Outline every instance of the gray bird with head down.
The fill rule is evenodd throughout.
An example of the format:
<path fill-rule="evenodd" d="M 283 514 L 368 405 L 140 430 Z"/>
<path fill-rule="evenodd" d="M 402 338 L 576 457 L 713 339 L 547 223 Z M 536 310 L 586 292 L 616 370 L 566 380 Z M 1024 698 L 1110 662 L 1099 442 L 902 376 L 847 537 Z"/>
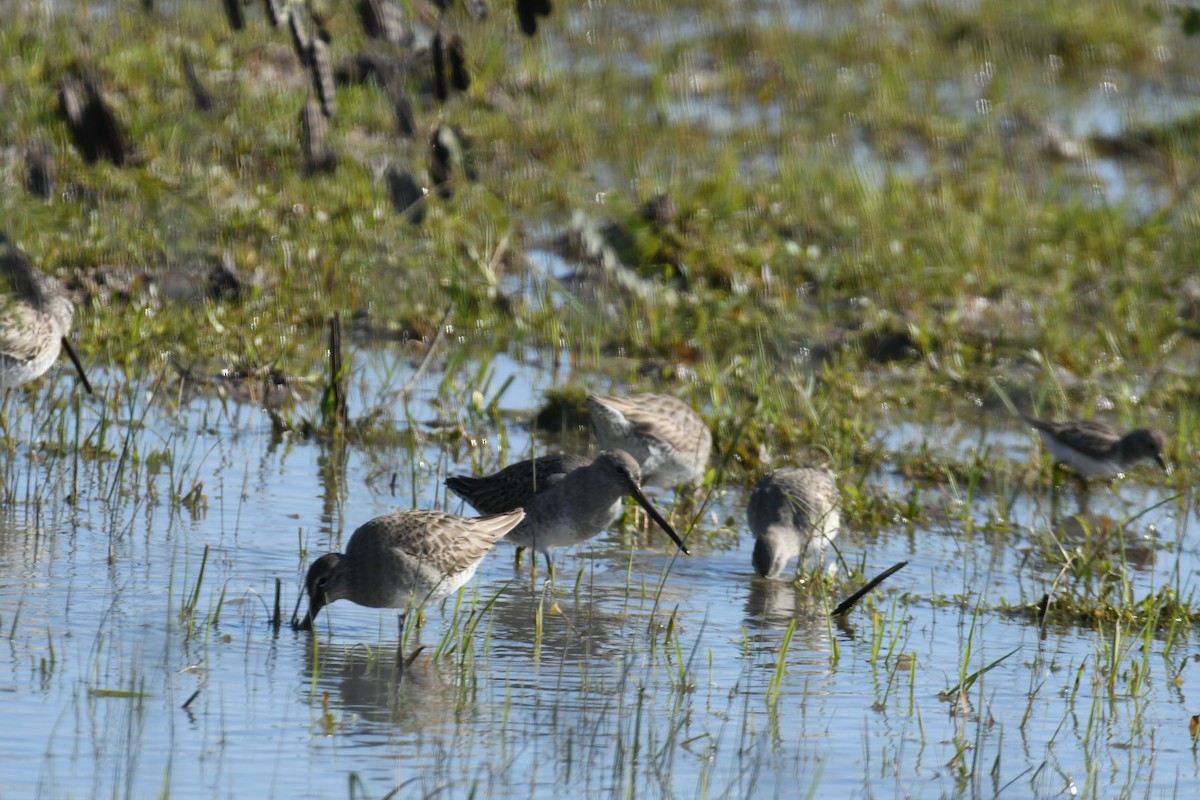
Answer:
<path fill-rule="evenodd" d="M 753 566 L 759 575 L 770 578 L 778 577 L 791 559 L 799 556 L 798 571 L 810 554 L 823 563 L 827 546 L 837 535 L 840 524 L 840 497 L 833 474 L 829 470 L 821 468 L 785 468 L 769 473 L 759 480 L 750 495 L 747 511 L 748 522 L 756 540 L 752 557 Z M 830 573 L 834 572 L 835 564 L 830 563 Z"/>
<path fill-rule="evenodd" d="M 474 574 L 479 564 L 496 542 L 521 522 L 525 515 L 521 510 L 473 519 L 438 511 L 411 510 L 392 513 L 372 519 L 354 531 L 343 553 L 328 553 L 314 560 L 305 578 L 305 588 L 309 601 L 309 609 L 304 619 L 295 626 L 300 630 L 310 630 L 317 615 L 324 606 L 339 599 L 348 599 L 360 605 L 376 608 L 401 608 L 411 601 L 428 602 L 447 596 L 465 585 Z"/>

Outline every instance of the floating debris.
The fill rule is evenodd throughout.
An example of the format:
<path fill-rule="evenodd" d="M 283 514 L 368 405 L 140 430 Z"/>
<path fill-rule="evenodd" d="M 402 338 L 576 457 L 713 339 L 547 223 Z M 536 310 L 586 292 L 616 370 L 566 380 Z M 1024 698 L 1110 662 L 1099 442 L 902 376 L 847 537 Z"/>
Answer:
<path fill-rule="evenodd" d="M 676 288 L 641 276 L 621 254 L 635 252 L 632 233 L 613 221 L 597 221 L 581 211 L 576 211 L 568 230 L 556 239 L 556 249 L 566 260 L 578 262 L 579 266 L 569 282 L 575 291 L 582 291 L 608 282 L 622 290 L 660 305 L 673 306 L 679 302 L 680 294 Z M 680 285 L 686 292 L 686 280 Z M 678 270 L 674 264 L 664 265 Z"/>

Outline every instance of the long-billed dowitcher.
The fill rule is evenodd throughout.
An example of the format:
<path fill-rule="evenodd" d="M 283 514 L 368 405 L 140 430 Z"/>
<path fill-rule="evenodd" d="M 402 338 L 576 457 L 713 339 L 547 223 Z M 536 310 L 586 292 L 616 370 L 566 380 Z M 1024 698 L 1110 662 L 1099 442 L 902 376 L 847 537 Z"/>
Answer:
<path fill-rule="evenodd" d="M 306 574 L 305 587 L 310 604 L 307 615 L 296 627 L 300 630 L 310 630 L 318 613 L 325 605 L 344 598 L 361 605 L 374 608 L 400 608 L 411 600 L 430 601 L 447 596 L 463 586 L 473 576 L 479 563 L 500 538 L 514 529 L 526 515 L 520 510 L 476 518 L 467 518 L 440 511 L 411 510 L 392 513 L 372 519 L 354 531 L 343 553 L 328 553 L 315 560 Z"/>
<path fill-rule="evenodd" d="M 74 307 L 63 284 L 55 278 L 34 269 L 27 255 L 0 232 L 0 272 L 7 284 L 7 292 L 0 302 L 0 389 L 15 388 L 31 381 L 45 373 L 64 348 L 77 370 L 84 388 L 91 394 L 92 389 L 81 364 L 66 338 L 73 321 Z"/>
<path fill-rule="evenodd" d="M 645 394 L 621 398 L 594 394 L 587 397 L 587 408 L 601 446 L 608 449 L 622 449 L 634 456 L 640 465 L 643 484 L 672 488 L 680 484 L 698 484 L 703 480 L 712 447 L 711 432 L 701 417 L 688 405 L 669 395 Z"/>
<path fill-rule="evenodd" d="M 1165 435 L 1161 431 L 1143 428 L 1126 432 L 1107 423 L 1095 420 L 1076 420 L 1064 422 L 1051 422 L 1024 416 L 1024 420 L 1037 431 L 1056 460 L 1073 470 L 1083 479 L 1117 477 L 1143 461 L 1153 459 L 1165 472 L 1168 468 L 1162 455 L 1167 443 Z"/>
<path fill-rule="evenodd" d="M 454 476 L 447 479 L 446 486 L 482 513 L 494 513 L 520 508 L 526 511 L 525 520 L 508 534 L 507 539 L 519 547 L 529 547 L 546 555 L 551 548 L 576 544 L 595 536 L 613 523 L 620 514 L 622 497 L 632 496 L 685 554 L 689 552 L 670 523 L 658 512 L 641 491 L 640 470 L 636 458 L 622 450 L 605 450 L 592 461 L 580 456 L 561 454 L 544 456 L 515 463 L 489 476 Z"/>
<path fill-rule="evenodd" d="M 778 577 L 792 557 L 800 556 L 799 569 L 810 552 L 823 562 L 826 547 L 837 534 L 840 523 L 840 497 L 832 472 L 822 468 L 785 468 L 767 474 L 758 481 L 750 495 L 747 511 L 749 525 L 756 539 L 752 559 L 753 566 L 759 575 L 769 578 Z M 836 564 L 830 564 L 830 573 L 834 570 Z"/>

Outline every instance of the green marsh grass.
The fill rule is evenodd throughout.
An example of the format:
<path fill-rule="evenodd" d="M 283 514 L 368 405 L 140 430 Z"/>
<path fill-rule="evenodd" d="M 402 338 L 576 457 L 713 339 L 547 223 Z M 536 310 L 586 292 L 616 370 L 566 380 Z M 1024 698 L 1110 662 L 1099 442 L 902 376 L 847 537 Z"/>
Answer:
<path fill-rule="evenodd" d="M 205 522 L 206 497 L 220 510 L 219 485 L 205 474 L 209 431 L 246 436 L 254 418 L 226 396 L 199 430 L 143 431 L 145 422 L 189 403 L 159 371 L 165 350 L 205 375 L 242 363 L 276 366 L 297 382 L 326 383 L 329 316 L 363 320 L 380 335 L 434 328 L 423 358 L 393 360 L 377 396 L 362 396 L 354 347 L 343 364 L 356 408 L 340 442 L 322 432 L 319 396 L 279 412 L 276 446 L 312 449 L 321 462 L 322 511 L 335 539 L 350 515 L 349 454 L 368 453 L 379 485 L 392 474 L 397 504 L 419 505 L 435 472 L 509 462 L 528 421 L 500 410 L 514 389 L 495 369 L 499 356 L 537 361 L 577 392 L 667 390 L 698 406 L 716 432 L 718 456 L 686 532 L 706 559 L 734 548 L 741 521 L 712 525 L 709 500 L 744 490 L 766 469 L 820 448 L 839 475 L 844 498 L 843 575 L 833 582 L 806 575 L 797 607 L 823 610 L 866 572 L 872 550 L 894 536 L 930 547 L 954 538 L 964 573 L 915 582 L 917 595 L 884 593 L 863 603 L 876 679 L 872 701 L 885 707 L 907 671 L 920 746 L 929 748 L 918 698 L 940 666 L 909 654 L 913 617 L 948 608 L 960 614 L 956 688 L 977 721 L 989 713 L 984 669 L 1017 669 L 981 647 L 1002 611 L 1050 636 L 1095 636 L 1091 657 L 1066 664 L 1069 701 L 1097 731 L 1172 676 L 1154 658 L 1184 651 L 1197 608 L 1185 575 L 1147 588 L 1132 552 L 1142 532 L 1137 518 L 1077 522 L 1078 540 L 1063 530 L 1073 497 L 1045 514 L 1045 491 L 1059 486 L 1046 458 L 983 439 L 1004 426 L 987 396 L 994 380 L 1026 406 L 1074 414 L 1103 412 L 1125 423 L 1161 420 L 1172 432 L 1172 491 L 1195 484 L 1195 339 L 1184 285 L 1196 260 L 1195 216 L 1186 201 L 1199 170 L 1185 123 L 1151 124 L 1140 140 L 1176 199 L 1152 211 L 1096 195 L 1086 167 L 1042 154 L 1041 132 L 1076 96 L 1112 77 L 1126 97 L 1144 80 L 1164 87 L 1192 72 L 1185 42 L 1130 3 L 1097 10 L 1021 2 L 1012 7 L 847 7 L 845 32 L 750 23 L 689 26 L 685 39 L 643 33 L 642 16 L 672 14 L 662 3 L 632 3 L 628 19 L 576 9 L 587 25 L 553 23 L 553 43 L 510 44 L 504 15 L 461 29 L 475 41 L 473 90 L 436 112 L 418 104 L 422 127 L 438 116 L 468 131 L 478 147 L 479 181 L 458 183 L 454 201 L 432 198 L 425 227 L 413 229 L 391 212 L 373 166 L 388 157 L 421 164 L 421 145 L 394 142 L 383 94 L 375 85 L 341 87 L 335 135 L 347 158 L 333 176 L 300 176 L 293 119 L 308 89 L 280 32 L 234 37 L 205 11 L 187 4 L 169 15 L 116 14 L 79 29 L 73 15 L 24 17 L 0 34 L 0 81 L 11 99 L 0 139 L 18 148 L 36 137 L 53 142 L 62 192 L 49 204 L 23 195 L 15 159 L 0 164 L 9 191 L 0 200 L 13 233 L 57 275 L 132 266 L 159 280 L 182 262 L 230 247 L 248 283 L 239 297 L 175 301 L 148 290 L 89 295 L 77 319 L 78 342 L 108 382 L 98 399 L 68 402 L 62 375 L 7 400 L 33 415 L 13 426 L 23 442 L 3 468 L 5 498 L 52 509 L 60 495 L 104 503 L 112 566 L 125 570 L 138 515 L 166 497 L 174 525 Z M 609 766 L 594 768 L 585 725 L 558 754 L 567 780 L 604 771 L 604 787 L 631 796 L 647 784 L 673 795 L 681 742 L 708 743 L 703 789 L 713 794 L 752 794 L 764 765 L 756 759 L 763 681 L 724 702 L 742 742 L 654 727 L 655 689 L 670 686 L 679 721 L 696 684 L 695 620 L 666 596 L 671 565 L 658 578 L 636 569 L 631 549 L 622 602 L 626 655 L 650 660 L 614 679 L 598 665 L 586 678 L 614 692 L 605 708 L 624 713 Z M 576 209 L 636 231 L 630 267 L 649 294 L 605 289 L 593 299 L 551 275 L 530 275 L 527 255 L 564 230 Z M 96 67 L 146 161 L 127 170 L 82 165 L 54 112 L 56 79 L 76 58 Z M 945 793 L 1078 787 L 1099 796 L 1108 741 L 1088 731 L 1088 774 L 1069 775 L 1051 754 L 1022 787 L 1009 773 L 1012 737 L 962 728 Z M 457 598 L 439 646 L 464 682 L 487 655 L 496 600 Z M 889 443 L 898 424 L 940 425 L 981 418 L 970 455 Z M 556 654 L 550 628 L 568 621 L 554 592 L 533 590 L 534 662 L 547 670 Z M 221 620 L 224 587 L 203 614 L 205 560 L 197 577 L 170 576 L 187 627 Z M 177 61 L 185 39 L 221 107 L 208 117 L 191 111 Z M 1012 600 L 991 602 L 987 559 L 1028 544 Z M 349 730 L 336 698 L 316 694 L 324 650 L 313 636 L 313 732 Z M 667 230 L 648 230 L 635 208 L 661 189 L 680 209 Z M 769 654 L 777 671 L 772 704 L 781 716 L 789 710 L 793 619 L 788 645 Z M 428 429 L 406 398 L 409 381 L 435 385 L 438 428 Z M 349 53 L 364 43 L 351 13 L 331 13 L 335 45 Z M 840 628 L 824 620 L 833 671 L 849 669 Z M 882 792 L 880 745 L 864 737 L 869 789 Z M 689 288 L 681 292 L 655 255 L 671 248 Z M 1183 530 L 1147 545 L 1161 559 L 1186 546 Z M 594 36 L 619 55 L 574 69 L 576 53 L 595 53 Z M 688 10 L 704 21 L 727 17 L 725 6 L 704 0 Z M 569 595 L 586 601 L 595 572 L 580 568 Z M 378 788 L 355 767 L 348 790 L 355 796 Z M 741 775 L 728 776 L 716 758 L 734 746 Z M 1079 682 L 1094 680 L 1106 691 L 1088 709 Z M 21 603 L 6 621 L 10 641 L 24 634 Z M 715 133 L 704 120 L 728 110 L 733 130 Z M 817 757 L 808 785 L 819 795 L 826 761 Z M 779 124 L 740 126 L 766 106 Z M 510 753 L 521 750 L 517 722 L 501 735 Z M 1147 768 L 1131 748 L 1123 779 Z M 1083 135 L 1078 143 L 1093 161 L 1102 141 Z M 459 766 L 446 754 L 430 782 Z M 1052 693 L 1031 682 L 1029 706 Z M 297 570 L 308 560 L 301 528 Z M 655 606 L 643 631 L 640 603 Z"/>

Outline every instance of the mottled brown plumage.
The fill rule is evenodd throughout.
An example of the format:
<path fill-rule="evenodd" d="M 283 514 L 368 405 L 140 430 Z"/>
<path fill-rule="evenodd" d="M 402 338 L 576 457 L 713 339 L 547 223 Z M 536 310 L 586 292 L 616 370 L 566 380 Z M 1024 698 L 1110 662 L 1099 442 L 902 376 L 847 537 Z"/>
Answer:
<path fill-rule="evenodd" d="M 24 252 L 0 233 L 0 273 L 4 294 L 0 296 L 0 389 L 14 388 L 29 382 L 44 374 L 57 358 L 62 349 L 66 349 L 87 392 L 92 390 L 81 365 L 66 339 L 73 321 L 74 307 L 64 286 L 55 278 L 35 270 Z"/>
<path fill-rule="evenodd" d="M 669 395 L 649 394 L 620 397 L 593 394 L 587 398 L 587 408 L 601 446 L 605 448 L 626 450 L 637 459 L 641 468 L 643 484 L 670 488 L 680 484 L 698 484 L 703 481 L 712 447 L 711 432 L 701 417 L 687 404 Z"/>
<path fill-rule="evenodd" d="M 599 534 L 620 515 L 622 497 L 632 496 L 686 554 L 686 548 L 674 530 L 640 490 L 640 471 L 636 461 L 629 453 L 617 450 L 601 452 L 594 461 L 579 456 L 560 454 L 519 462 L 489 476 L 455 476 L 448 479 L 445 485 L 483 513 L 522 508 L 527 512 L 526 519 L 506 537 L 512 543 L 547 553 L 550 548 L 576 544 Z"/>
<path fill-rule="evenodd" d="M 837 535 L 840 524 L 840 497 L 833 474 L 824 468 L 785 468 L 769 473 L 759 480 L 750 495 L 747 510 L 748 523 L 756 540 L 752 558 L 753 566 L 759 575 L 770 578 L 780 576 L 790 559 L 800 556 L 799 569 L 810 553 L 823 562 L 826 547 Z"/>
<path fill-rule="evenodd" d="M 438 511 L 413 510 L 392 513 L 370 520 L 353 533 L 343 553 L 328 553 L 315 560 L 306 575 L 305 588 L 310 603 L 308 613 L 296 627 L 300 630 L 309 630 L 322 607 L 339 599 L 348 599 L 360 605 L 377 608 L 400 608 L 413 600 L 420 602 L 440 599 L 462 587 L 473 575 L 478 565 L 499 539 L 513 529 L 526 516 L 521 510 L 473 519 Z"/>
<path fill-rule="evenodd" d="M 1161 431 L 1144 428 L 1126 431 L 1099 420 L 1076 420 L 1064 422 L 1043 421 L 1025 415 L 1024 420 L 1037 430 L 1056 460 L 1073 470 L 1083 478 L 1112 478 L 1124 473 L 1144 460 L 1154 460 L 1164 471 L 1168 468 L 1162 454 L 1166 447 L 1166 437 Z"/>

